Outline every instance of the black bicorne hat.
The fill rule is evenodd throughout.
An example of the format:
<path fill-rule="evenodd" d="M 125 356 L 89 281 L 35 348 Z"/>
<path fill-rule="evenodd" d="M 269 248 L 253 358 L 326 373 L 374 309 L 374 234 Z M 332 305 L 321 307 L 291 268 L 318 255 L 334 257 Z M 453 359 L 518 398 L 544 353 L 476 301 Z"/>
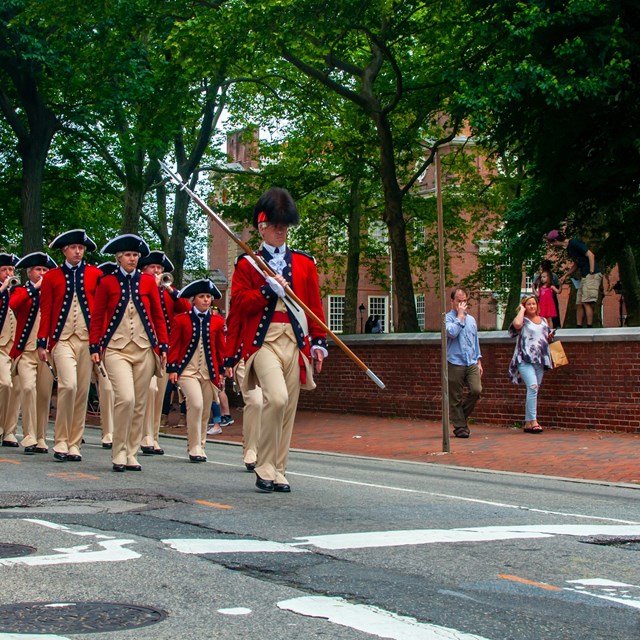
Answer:
<path fill-rule="evenodd" d="M 104 275 L 108 275 L 114 273 L 118 267 L 117 263 L 111 261 L 107 261 L 100 264 L 97 268 L 101 270 Z"/>
<path fill-rule="evenodd" d="M 214 299 L 219 299 L 223 296 L 214 283 L 208 279 L 200 279 L 192 282 L 187 285 L 180 291 L 179 296 L 182 298 L 190 298 L 198 294 L 205 293 L 211 294 Z"/>
<path fill-rule="evenodd" d="M 148 245 L 142 238 L 134 234 L 123 234 L 107 242 L 101 250 L 101 253 L 114 254 L 121 252 L 131 251 L 139 253 L 141 257 L 147 256 L 150 252 Z"/>
<path fill-rule="evenodd" d="M 63 233 L 58 236 L 49 244 L 49 248 L 57 248 L 61 249 L 66 246 L 73 244 L 81 244 L 85 246 L 88 251 L 96 251 L 97 246 L 86 233 L 84 229 L 74 229 Z"/>
<path fill-rule="evenodd" d="M 15 266 L 18 268 L 29 268 L 37 266 L 41 266 L 50 269 L 56 268 L 57 264 L 50 256 L 43 252 L 34 252 L 22 257 Z"/>
<path fill-rule="evenodd" d="M 19 262 L 19 258 L 14 254 L 4 253 L 0 253 L 0 266 L 11 266 L 15 267 Z"/>
<path fill-rule="evenodd" d="M 138 268 L 141 269 L 146 266 L 154 264 L 157 264 L 162 266 L 165 273 L 169 273 L 174 271 L 174 266 L 164 252 L 160 251 L 151 251 L 148 255 L 142 258 L 138 262 Z"/>
<path fill-rule="evenodd" d="M 257 229 L 259 223 L 266 222 L 277 224 L 285 224 L 291 226 L 299 224 L 299 214 L 295 203 L 289 192 L 284 189 L 277 187 L 273 187 L 261 196 L 254 208 L 253 221 L 253 225 Z"/>

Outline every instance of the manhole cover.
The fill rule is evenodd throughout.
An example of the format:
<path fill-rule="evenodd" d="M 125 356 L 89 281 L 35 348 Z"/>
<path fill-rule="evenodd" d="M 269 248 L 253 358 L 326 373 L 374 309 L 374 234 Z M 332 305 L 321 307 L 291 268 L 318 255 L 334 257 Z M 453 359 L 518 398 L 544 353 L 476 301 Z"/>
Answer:
<path fill-rule="evenodd" d="M 640 551 L 640 536 L 622 537 L 616 537 L 598 536 L 600 537 L 586 538 L 581 540 L 581 542 L 591 544 L 606 546 L 611 546 L 623 548 L 627 550 Z"/>
<path fill-rule="evenodd" d="M 132 629 L 147 626 L 164 620 L 167 616 L 166 612 L 149 607 L 136 605 L 98 602 L 86 602 L 48 603 L 19 603 L 0 606 L 0 633 L 39 634 L 89 633 Z"/>
<path fill-rule="evenodd" d="M 33 554 L 37 550 L 33 547 L 23 545 L 7 543 L 0 543 L 0 558 L 7 558 L 20 557 L 29 555 Z"/>

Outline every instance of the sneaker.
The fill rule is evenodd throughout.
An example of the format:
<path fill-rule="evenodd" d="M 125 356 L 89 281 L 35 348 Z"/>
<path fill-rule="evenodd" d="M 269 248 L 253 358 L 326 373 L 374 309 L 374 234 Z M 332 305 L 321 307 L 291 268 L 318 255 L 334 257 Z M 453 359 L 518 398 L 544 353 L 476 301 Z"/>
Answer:
<path fill-rule="evenodd" d="M 222 429 L 219 425 L 215 424 L 214 425 L 210 427 L 207 431 L 207 435 L 215 435 L 220 434 L 222 433 Z"/>
<path fill-rule="evenodd" d="M 234 419 L 230 416 L 232 415 L 223 415 L 225 416 L 221 416 L 221 420 L 220 425 L 223 427 L 230 426 L 234 424 Z"/>

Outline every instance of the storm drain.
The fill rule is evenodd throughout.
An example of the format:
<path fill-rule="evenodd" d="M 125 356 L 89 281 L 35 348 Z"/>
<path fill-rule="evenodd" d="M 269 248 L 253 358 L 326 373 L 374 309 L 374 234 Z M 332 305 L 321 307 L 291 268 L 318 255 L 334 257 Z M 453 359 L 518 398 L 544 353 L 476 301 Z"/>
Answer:
<path fill-rule="evenodd" d="M 7 543 L 0 543 L 0 558 L 10 558 L 27 556 L 32 554 L 37 550 L 33 547 L 24 545 Z"/>
<path fill-rule="evenodd" d="M 633 551 L 640 551 L 640 536 L 622 537 L 612 537 L 601 536 L 597 537 L 581 539 L 580 542 L 604 546 L 611 546 Z"/>
<path fill-rule="evenodd" d="M 0 633 L 45 634 L 82 633 L 93 633 L 134 629 L 158 623 L 167 617 L 166 612 L 150 607 L 136 605 L 99 602 L 79 602 L 57 603 L 19 603 L 0 606 Z"/>

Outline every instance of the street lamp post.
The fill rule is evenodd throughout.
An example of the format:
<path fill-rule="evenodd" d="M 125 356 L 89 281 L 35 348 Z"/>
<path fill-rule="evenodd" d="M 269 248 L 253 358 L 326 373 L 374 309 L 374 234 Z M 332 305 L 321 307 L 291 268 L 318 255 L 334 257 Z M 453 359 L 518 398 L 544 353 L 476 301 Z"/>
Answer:
<path fill-rule="evenodd" d="M 361 303 L 358 308 L 359 309 L 360 317 L 360 332 L 363 333 L 364 331 L 364 316 L 365 308 L 364 304 Z"/>

